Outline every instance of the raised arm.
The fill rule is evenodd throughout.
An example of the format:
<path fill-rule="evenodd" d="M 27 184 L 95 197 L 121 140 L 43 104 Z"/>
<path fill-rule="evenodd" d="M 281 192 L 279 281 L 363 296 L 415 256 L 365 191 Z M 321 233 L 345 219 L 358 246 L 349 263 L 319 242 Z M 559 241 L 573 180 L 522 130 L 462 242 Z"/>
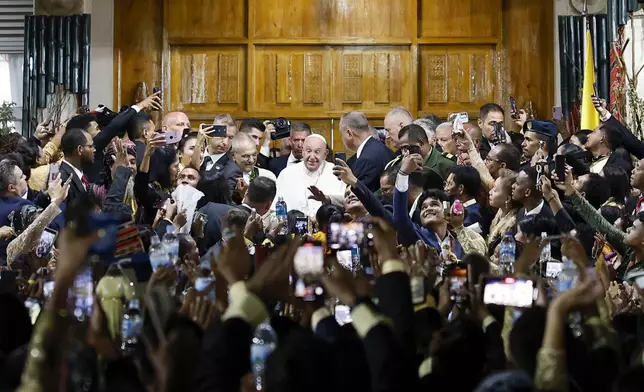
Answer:
<path fill-rule="evenodd" d="M 399 241 L 401 245 L 408 246 L 416 243 L 418 239 L 414 226 L 408 211 L 408 200 L 409 174 L 418 169 L 422 168 L 422 158 L 417 154 L 413 154 L 405 157 L 402 162 L 401 168 L 396 179 L 394 194 L 394 218 L 393 222 L 395 227 L 399 234 Z"/>

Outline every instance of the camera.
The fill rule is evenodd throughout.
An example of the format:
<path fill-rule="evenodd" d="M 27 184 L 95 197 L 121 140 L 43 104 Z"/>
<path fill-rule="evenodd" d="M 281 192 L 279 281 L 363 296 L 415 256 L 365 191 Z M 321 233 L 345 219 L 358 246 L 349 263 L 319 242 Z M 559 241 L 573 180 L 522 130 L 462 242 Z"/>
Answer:
<path fill-rule="evenodd" d="M 271 140 L 277 140 L 285 138 L 290 136 L 291 125 L 290 121 L 284 118 L 280 117 L 270 122 L 275 126 L 276 130 L 271 136 Z"/>

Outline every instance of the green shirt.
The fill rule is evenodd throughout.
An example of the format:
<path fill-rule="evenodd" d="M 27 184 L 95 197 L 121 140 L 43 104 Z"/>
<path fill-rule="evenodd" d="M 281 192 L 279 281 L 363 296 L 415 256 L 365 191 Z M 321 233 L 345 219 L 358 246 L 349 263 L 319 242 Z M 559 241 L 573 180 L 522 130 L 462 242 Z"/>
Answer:
<path fill-rule="evenodd" d="M 444 182 L 449 175 L 452 169 L 456 164 L 455 162 L 449 159 L 442 155 L 439 151 L 434 148 L 433 147 L 431 151 L 425 160 L 424 165 L 424 169 L 431 169 L 438 173 L 442 178 Z"/>

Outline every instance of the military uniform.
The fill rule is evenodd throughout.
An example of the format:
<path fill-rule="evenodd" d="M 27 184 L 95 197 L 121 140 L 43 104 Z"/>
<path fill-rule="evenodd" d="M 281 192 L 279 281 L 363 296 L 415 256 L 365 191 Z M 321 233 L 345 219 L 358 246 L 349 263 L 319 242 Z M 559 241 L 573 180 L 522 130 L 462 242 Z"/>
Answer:
<path fill-rule="evenodd" d="M 430 169 L 439 174 L 443 181 L 445 181 L 449 175 L 452 169 L 456 164 L 457 157 L 449 153 L 440 153 L 436 148 L 432 148 L 424 163 L 423 167 L 426 171 Z M 385 170 L 401 162 L 403 157 L 400 155 L 395 158 L 386 165 Z"/>

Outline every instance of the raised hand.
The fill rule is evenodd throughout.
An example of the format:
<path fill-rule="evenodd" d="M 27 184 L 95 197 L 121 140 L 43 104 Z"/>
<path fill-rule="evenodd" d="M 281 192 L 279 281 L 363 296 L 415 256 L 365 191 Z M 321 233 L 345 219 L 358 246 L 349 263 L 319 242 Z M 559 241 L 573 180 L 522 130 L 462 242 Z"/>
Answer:
<path fill-rule="evenodd" d="M 421 170 L 423 166 L 423 162 L 422 157 L 418 154 L 409 154 L 403 158 L 401 166 L 400 171 L 406 174 L 410 174 L 418 170 Z"/>
<path fill-rule="evenodd" d="M 112 143 L 113 148 L 115 153 L 112 157 L 114 160 L 115 167 L 116 166 L 128 167 L 129 163 L 127 155 L 127 150 L 122 140 L 123 139 L 115 138 Z"/>
<path fill-rule="evenodd" d="M 13 238 L 15 235 L 15 233 L 11 227 L 7 226 L 3 226 L 1 227 L 0 228 L 0 238 L 5 239 Z"/>
<path fill-rule="evenodd" d="M 135 105 L 144 110 L 153 110 L 160 111 L 163 109 L 160 95 L 163 92 L 159 91 L 147 97 L 142 101 Z"/>
<path fill-rule="evenodd" d="M 290 289 L 289 284 L 289 276 L 293 263 L 293 259 L 296 252 L 302 241 L 297 237 L 279 248 L 270 256 L 247 282 L 247 286 L 248 290 L 254 293 L 266 303 L 272 303 L 278 301 L 288 301 Z"/>
<path fill-rule="evenodd" d="M 598 113 L 599 113 L 600 117 L 606 117 L 608 113 L 607 104 L 606 100 L 603 99 L 594 95 L 592 95 L 592 101 L 595 108 Z"/>
<path fill-rule="evenodd" d="M 320 189 L 315 186 L 311 186 L 307 189 L 313 194 L 308 198 L 310 199 L 318 201 L 324 204 L 329 204 L 331 203 L 330 198 L 325 195 Z"/>
<path fill-rule="evenodd" d="M 346 184 L 353 187 L 357 184 L 357 179 L 349 167 L 347 163 L 340 159 L 335 159 L 336 164 L 333 168 L 333 174 L 341 180 Z"/>
<path fill-rule="evenodd" d="M 51 201 L 59 206 L 66 200 L 70 186 L 72 178 L 71 175 L 63 185 L 61 180 L 60 175 L 55 181 L 50 184 L 47 192 L 50 197 Z"/>

